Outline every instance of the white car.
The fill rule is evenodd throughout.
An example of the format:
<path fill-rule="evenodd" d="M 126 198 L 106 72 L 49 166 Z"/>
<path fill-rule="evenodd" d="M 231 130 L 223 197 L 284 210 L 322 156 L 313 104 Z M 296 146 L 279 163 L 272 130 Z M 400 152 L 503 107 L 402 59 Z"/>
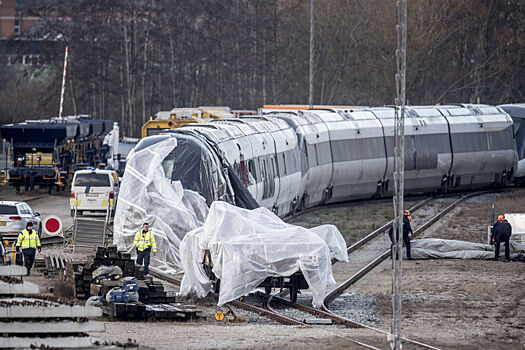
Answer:
<path fill-rule="evenodd" d="M 24 202 L 8 201 L 0 201 L 0 234 L 4 236 L 13 237 L 18 235 L 22 230 L 26 228 L 26 224 L 29 222 L 33 222 L 33 228 L 40 236 L 42 228 L 41 220 L 37 217 L 41 215 L 37 212 L 33 212 L 31 208 Z"/>
<path fill-rule="evenodd" d="M 72 183 L 70 201 L 71 216 L 75 216 L 75 209 L 78 216 L 87 211 L 94 212 L 106 212 L 109 208 L 113 214 L 119 190 L 119 182 L 117 172 L 113 170 L 92 169 L 94 170 L 80 170 L 75 172 Z"/>

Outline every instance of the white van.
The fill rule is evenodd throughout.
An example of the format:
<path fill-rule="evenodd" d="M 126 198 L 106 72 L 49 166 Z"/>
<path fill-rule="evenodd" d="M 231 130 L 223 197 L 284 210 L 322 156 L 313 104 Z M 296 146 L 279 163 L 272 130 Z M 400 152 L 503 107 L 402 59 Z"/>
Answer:
<path fill-rule="evenodd" d="M 119 182 L 117 172 L 110 170 L 92 169 L 94 170 L 80 170 L 75 172 L 73 179 L 71 190 L 70 206 L 71 212 L 71 216 L 75 216 L 75 206 L 77 211 L 77 215 L 82 215 L 84 211 L 97 212 L 106 212 L 109 208 L 113 214 L 119 190 Z"/>

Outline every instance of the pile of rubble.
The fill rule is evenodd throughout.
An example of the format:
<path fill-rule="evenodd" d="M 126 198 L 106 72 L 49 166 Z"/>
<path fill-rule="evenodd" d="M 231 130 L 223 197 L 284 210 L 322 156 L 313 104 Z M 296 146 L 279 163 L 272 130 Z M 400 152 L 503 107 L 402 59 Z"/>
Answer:
<path fill-rule="evenodd" d="M 130 254 L 118 251 L 116 245 L 107 247 L 98 247 L 95 255 L 84 262 L 70 261 L 66 263 L 65 276 L 67 283 L 72 289 L 75 297 L 81 299 L 89 299 L 88 302 L 102 307 L 105 314 L 112 318 L 131 320 L 189 320 L 198 318 L 199 311 L 192 305 L 175 304 L 175 296 L 167 293 L 160 281 L 154 281 L 152 277 L 145 277 L 142 266 L 136 265 Z M 135 290 L 127 290 L 125 286 L 129 284 L 132 280 Z M 130 298 L 130 294 L 136 293 L 136 298 Z"/>
<path fill-rule="evenodd" d="M 139 279 L 144 279 L 143 267 L 136 266 L 134 261 L 129 253 L 119 252 L 116 246 L 102 247 L 97 248 L 95 256 L 89 257 L 86 262 L 71 261 L 66 263 L 65 275 L 67 284 L 72 288 L 75 297 L 81 299 L 87 299 L 90 295 L 91 286 L 93 279 L 92 273 L 101 266 L 118 266 L 122 272 L 122 277 L 126 277 L 130 276 Z"/>

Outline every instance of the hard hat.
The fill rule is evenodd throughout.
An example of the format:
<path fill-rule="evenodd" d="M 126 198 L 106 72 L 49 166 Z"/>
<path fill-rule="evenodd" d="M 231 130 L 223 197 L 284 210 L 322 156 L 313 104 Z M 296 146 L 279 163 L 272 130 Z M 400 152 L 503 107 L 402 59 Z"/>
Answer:
<path fill-rule="evenodd" d="M 497 220 L 500 222 L 504 220 L 505 219 L 504 215 L 499 215 Z"/>

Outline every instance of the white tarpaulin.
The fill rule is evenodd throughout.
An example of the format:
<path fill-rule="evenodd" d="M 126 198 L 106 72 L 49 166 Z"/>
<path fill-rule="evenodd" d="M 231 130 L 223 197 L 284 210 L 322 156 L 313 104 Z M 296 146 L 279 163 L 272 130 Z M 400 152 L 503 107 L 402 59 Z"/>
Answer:
<path fill-rule="evenodd" d="M 220 285 L 219 306 L 249 293 L 268 277 L 289 276 L 299 271 L 303 273 L 313 295 L 313 306 L 318 307 L 322 306 L 327 286 L 335 284 L 332 272 L 331 257 L 347 262 L 348 258 L 345 241 L 336 227 L 332 225 L 325 225 L 310 229 L 288 224 L 265 208 L 250 210 L 239 208 L 224 202 L 212 202 L 208 216 L 203 227 L 194 230 L 186 235 L 180 244 L 181 260 L 185 274 L 182 281 L 181 294 L 187 295 L 194 291 L 200 298 L 206 296 L 211 288 L 211 283 L 207 277 L 202 266 L 205 250 L 209 250 L 213 264 L 213 272 L 221 281 Z"/>
<path fill-rule="evenodd" d="M 166 178 L 162 164 L 163 160 L 176 148 L 177 142 L 175 138 L 158 136 L 158 142 L 141 148 L 141 143 L 128 155 L 126 167 L 117 202 L 114 224 L 114 242 L 119 249 L 134 253 L 133 244 L 133 239 L 136 232 L 141 229 L 144 222 L 149 222 L 151 231 L 155 234 L 158 253 L 156 257 L 152 257 L 151 265 L 170 273 L 180 272 L 182 268 L 180 263 L 179 248 L 181 240 L 187 232 L 203 225 L 208 210 L 204 198 L 195 192 L 183 189 L 179 181 L 171 181 Z"/>
<path fill-rule="evenodd" d="M 476 243 L 464 241 L 430 238 L 428 239 L 422 239 L 411 241 L 411 257 L 414 259 L 435 259 L 439 258 L 462 259 L 494 259 L 494 246 L 488 244 Z M 511 259 L 521 253 L 525 253 L 525 244 L 511 243 L 510 246 Z M 504 244 L 501 244 L 500 249 L 500 256 L 504 255 Z"/>

